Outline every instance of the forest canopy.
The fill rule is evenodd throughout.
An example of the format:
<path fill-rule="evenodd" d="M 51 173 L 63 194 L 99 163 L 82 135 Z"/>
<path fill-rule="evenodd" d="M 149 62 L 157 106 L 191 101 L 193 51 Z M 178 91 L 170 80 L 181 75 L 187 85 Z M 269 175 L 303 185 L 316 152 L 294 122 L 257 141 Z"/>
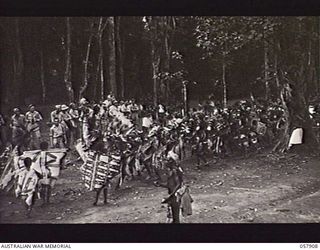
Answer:
<path fill-rule="evenodd" d="M 157 16 L 118 16 L 114 17 L 2 17 L 0 22 L 1 74 L 1 107 L 10 108 L 16 105 L 68 103 L 83 97 L 96 101 L 102 101 L 111 91 L 120 99 L 134 98 L 141 102 L 161 102 L 174 105 L 182 101 L 182 86 L 187 86 L 189 100 L 203 101 L 210 97 L 223 104 L 235 99 L 262 98 L 276 100 L 281 98 L 281 91 L 289 88 L 298 88 L 304 103 L 317 98 L 319 91 L 319 17 L 248 17 L 244 16 L 226 17 Z"/>

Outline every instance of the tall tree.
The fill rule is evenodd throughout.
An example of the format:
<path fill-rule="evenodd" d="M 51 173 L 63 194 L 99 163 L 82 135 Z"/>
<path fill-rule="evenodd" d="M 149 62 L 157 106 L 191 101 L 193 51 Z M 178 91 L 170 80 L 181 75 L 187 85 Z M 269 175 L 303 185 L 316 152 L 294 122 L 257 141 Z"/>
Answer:
<path fill-rule="evenodd" d="M 173 37 L 176 27 L 176 18 L 172 16 L 165 16 L 160 18 L 161 29 L 160 33 L 164 36 L 161 38 L 163 46 L 162 61 L 161 73 L 169 73 L 170 71 L 170 65 L 172 50 Z M 166 80 L 162 79 L 161 84 L 163 85 L 162 88 L 165 91 L 162 91 L 167 105 L 169 104 L 170 92 L 171 92 L 170 87 L 170 79 Z"/>
<path fill-rule="evenodd" d="M 39 62 L 40 68 L 40 72 L 41 90 L 41 98 L 42 104 L 46 104 L 46 91 L 47 93 L 46 86 L 46 82 L 45 78 L 46 78 L 45 74 L 44 57 L 44 49 L 45 51 L 44 45 L 43 36 L 40 36 L 38 40 L 39 46 L 39 54 L 40 64 Z M 41 19 L 38 26 L 41 34 L 44 34 L 45 30 L 44 27 L 44 19 Z"/>
<path fill-rule="evenodd" d="M 283 19 L 281 26 L 278 31 L 279 46 L 277 51 L 279 60 L 278 67 L 278 72 L 281 91 L 281 101 L 285 112 L 284 112 L 286 121 L 283 134 L 274 148 L 274 151 L 278 151 L 282 152 L 286 151 L 290 137 L 290 135 L 294 128 L 303 128 L 304 134 L 304 141 L 303 145 L 300 149 L 304 148 L 306 152 L 317 152 L 319 145 L 312 128 L 312 123 L 308 111 L 308 104 L 310 96 L 310 92 L 306 89 L 311 84 L 309 76 L 311 71 L 315 70 L 310 67 L 308 46 L 307 45 L 314 34 L 310 34 L 309 29 L 310 25 L 316 19 L 313 17 L 293 17 L 289 20 Z"/>
<path fill-rule="evenodd" d="M 95 22 L 95 20 L 91 18 L 89 21 L 89 37 L 87 42 L 86 51 L 84 62 L 84 79 L 83 83 L 80 87 L 79 94 L 79 98 L 80 100 L 83 96 L 84 98 L 84 94 L 88 87 L 89 83 L 88 79 L 89 77 L 88 67 L 91 53 L 92 42 L 95 34 L 94 28 Z"/>
<path fill-rule="evenodd" d="M 116 39 L 117 57 L 117 67 L 119 70 L 119 84 L 121 88 L 120 95 L 121 98 L 123 99 L 125 95 L 124 77 L 123 60 L 123 43 L 121 37 L 121 28 L 120 30 L 121 24 L 121 17 L 119 16 L 115 18 L 116 24 Z"/>
<path fill-rule="evenodd" d="M 159 37 L 159 17 L 154 17 L 148 16 L 143 18 L 143 20 L 145 24 L 145 30 L 147 31 L 149 42 L 150 40 L 151 54 L 152 73 L 153 85 L 153 102 L 154 106 L 157 106 L 159 101 L 159 85 L 160 63 L 161 40 Z"/>
<path fill-rule="evenodd" d="M 15 33 L 15 37 L 14 41 L 16 50 L 14 54 L 13 55 L 13 69 L 14 67 L 13 74 L 13 80 L 15 84 L 15 97 L 14 102 L 17 102 L 17 100 L 21 100 L 20 96 L 21 90 L 22 85 L 23 87 L 23 76 L 24 68 L 23 55 L 21 43 L 20 28 L 20 24 L 19 19 L 17 16 L 14 20 L 15 27 L 14 29 Z"/>
<path fill-rule="evenodd" d="M 116 98 L 118 95 L 117 89 L 116 74 L 116 54 L 115 35 L 115 18 L 112 16 L 107 18 L 108 22 L 108 35 L 109 55 L 109 77 L 110 87 L 111 91 Z"/>
<path fill-rule="evenodd" d="M 40 53 L 40 74 L 42 90 L 42 103 L 45 104 L 46 102 L 46 90 L 45 77 L 44 60 L 44 55 L 43 51 L 44 51 L 42 43 L 42 41 L 39 42 L 41 42 Z"/>
<path fill-rule="evenodd" d="M 266 40 L 264 40 L 264 77 L 266 93 L 265 94 L 265 99 L 268 100 L 270 95 L 269 77 L 269 55 L 268 44 Z"/>
<path fill-rule="evenodd" d="M 203 48 L 206 52 L 205 56 L 208 58 L 213 58 L 217 61 L 220 61 L 222 70 L 221 71 L 221 79 L 223 87 L 223 103 L 225 108 L 227 105 L 228 94 L 227 85 L 227 67 L 230 63 L 232 58 L 232 52 L 239 49 L 247 42 L 245 34 L 247 33 L 247 28 L 243 18 L 241 17 L 201 17 L 197 19 L 198 21 L 198 25 L 196 29 L 197 41 L 197 46 Z"/>
<path fill-rule="evenodd" d="M 104 72 L 103 49 L 102 39 L 107 23 L 107 21 L 103 22 L 103 17 L 100 17 L 99 22 L 98 28 L 98 32 L 97 37 L 98 35 L 99 54 L 99 56 L 98 63 L 100 72 L 99 70 L 100 88 L 100 95 L 101 93 L 100 99 L 103 100 L 104 100 L 105 87 Z"/>
<path fill-rule="evenodd" d="M 66 17 L 66 57 L 65 62 L 66 60 L 65 67 L 64 80 L 68 95 L 69 102 L 73 102 L 74 100 L 74 92 L 71 79 L 71 72 L 72 68 L 71 63 L 71 32 L 70 17 Z"/>

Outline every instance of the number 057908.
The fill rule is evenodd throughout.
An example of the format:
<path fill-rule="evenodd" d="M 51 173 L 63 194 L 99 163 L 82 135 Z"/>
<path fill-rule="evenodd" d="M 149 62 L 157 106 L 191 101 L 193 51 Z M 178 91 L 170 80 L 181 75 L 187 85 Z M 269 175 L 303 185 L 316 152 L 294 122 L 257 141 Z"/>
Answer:
<path fill-rule="evenodd" d="M 300 248 L 310 248 L 308 249 L 313 248 L 318 248 L 318 244 L 300 244 Z"/>

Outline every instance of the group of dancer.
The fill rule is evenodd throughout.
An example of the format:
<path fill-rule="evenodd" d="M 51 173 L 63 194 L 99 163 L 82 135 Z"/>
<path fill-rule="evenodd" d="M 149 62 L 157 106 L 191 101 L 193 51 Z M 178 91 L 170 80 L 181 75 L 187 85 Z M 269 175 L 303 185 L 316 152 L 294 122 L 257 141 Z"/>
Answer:
<path fill-rule="evenodd" d="M 81 172 L 85 185 L 88 189 L 97 191 L 94 204 L 97 205 L 100 193 L 104 192 L 104 203 L 107 203 L 107 191 L 112 180 L 118 179 L 117 186 L 124 181 L 141 177 L 146 180 L 152 180 L 154 185 L 168 188 L 168 196 L 162 201 L 168 204 L 168 218 L 175 223 L 179 222 L 180 209 L 185 215 L 191 214 L 190 205 L 192 201 L 188 187 L 184 184 L 182 160 L 186 157 L 188 153 L 196 158 L 198 168 L 210 165 L 213 158 L 232 156 L 236 153 L 247 154 L 254 151 L 258 151 L 272 144 L 273 139 L 279 134 L 284 124 L 283 111 L 280 105 L 260 102 L 241 101 L 228 108 L 220 108 L 212 103 L 194 108 L 188 111 L 170 110 L 160 104 L 156 107 L 138 104 L 133 100 L 119 101 L 110 95 L 101 103 L 91 103 L 83 97 L 77 105 L 72 103 L 68 106 L 64 104 L 55 106 L 54 110 L 50 113 L 50 120 L 46 123 L 50 126 L 49 133 L 49 143 L 42 139 L 40 132 L 40 125 L 43 120 L 41 113 L 35 110 L 35 105 L 29 105 L 29 111 L 24 115 L 16 108 L 10 122 L 12 130 L 12 145 L 18 151 L 13 170 L 17 170 L 14 175 L 16 179 L 16 195 L 26 194 L 29 214 L 35 201 L 36 195 L 31 195 L 41 190 L 44 204 L 48 204 L 51 191 L 59 174 L 54 172 L 54 167 L 61 166 L 66 155 L 67 149 L 77 152 L 83 162 Z M 29 152 L 35 152 L 31 158 Z M 164 181 L 164 172 L 168 173 Z M 32 187 L 30 192 L 30 183 L 34 183 Z M 29 188 L 28 192 L 22 191 Z M 38 167 L 34 166 L 36 161 Z"/>

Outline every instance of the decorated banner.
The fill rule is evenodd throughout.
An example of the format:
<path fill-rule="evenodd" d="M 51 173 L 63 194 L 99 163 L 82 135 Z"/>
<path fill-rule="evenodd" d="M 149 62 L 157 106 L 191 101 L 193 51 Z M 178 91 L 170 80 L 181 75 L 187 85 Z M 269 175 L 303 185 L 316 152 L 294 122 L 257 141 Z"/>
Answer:
<path fill-rule="evenodd" d="M 98 189 L 106 185 L 107 181 L 112 179 L 117 176 L 120 177 L 122 173 L 120 159 L 120 155 L 114 154 L 109 155 L 111 156 L 100 154 L 92 150 L 88 152 L 86 161 L 81 168 L 82 175 L 86 188 L 90 190 Z"/>
<path fill-rule="evenodd" d="M 49 169 L 51 173 L 51 177 L 58 178 L 60 173 L 60 169 L 62 162 L 65 157 L 67 153 L 67 149 L 51 149 L 47 151 L 34 150 L 32 151 L 26 151 L 20 156 L 15 156 L 13 155 L 9 158 L 3 173 L 0 179 L 0 188 L 6 191 L 10 191 L 14 185 L 15 177 L 21 176 L 21 171 L 24 167 L 23 160 L 26 158 L 30 158 L 33 162 L 29 170 L 35 169 L 33 170 L 41 174 L 42 172 L 42 167 L 45 166 Z"/>

